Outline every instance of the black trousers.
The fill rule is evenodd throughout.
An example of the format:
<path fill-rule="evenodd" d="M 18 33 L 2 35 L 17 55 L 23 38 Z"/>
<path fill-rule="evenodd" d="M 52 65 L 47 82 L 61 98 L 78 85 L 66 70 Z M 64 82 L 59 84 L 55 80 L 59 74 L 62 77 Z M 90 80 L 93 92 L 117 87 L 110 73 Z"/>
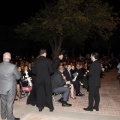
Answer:
<path fill-rule="evenodd" d="M 80 92 L 80 85 L 79 81 L 75 80 L 77 81 L 72 81 L 71 83 L 73 84 L 76 91 L 76 94 L 79 94 Z"/>
<path fill-rule="evenodd" d="M 100 96 L 99 91 L 99 86 L 89 86 L 89 107 L 88 105 L 89 109 L 93 110 L 93 106 L 97 109 L 99 109 Z"/>

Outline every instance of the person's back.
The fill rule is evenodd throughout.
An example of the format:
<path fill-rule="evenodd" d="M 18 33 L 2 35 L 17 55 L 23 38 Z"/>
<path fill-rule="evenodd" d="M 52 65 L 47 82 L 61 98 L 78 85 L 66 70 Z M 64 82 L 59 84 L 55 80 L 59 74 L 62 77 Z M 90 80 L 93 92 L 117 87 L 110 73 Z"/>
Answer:
<path fill-rule="evenodd" d="M 27 104 L 36 105 L 38 107 L 39 111 L 41 111 L 45 108 L 43 107 L 47 107 L 51 110 L 49 111 L 53 111 L 54 109 L 52 101 L 52 93 L 50 73 L 51 75 L 53 72 L 51 65 L 51 63 L 49 59 L 47 58 L 46 57 L 47 54 L 45 49 L 41 49 L 40 51 L 40 55 L 39 58 L 37 58 L 33 65 L 32 70 L 33 74 L 37 75 L 36 76 L 36 80 L 33 86 L 33 88 L 31 92 L 29 98 L 28 96 Z"/>
<path fill-rule="evenodd" d="M 8 52 L 7 52 L 3 54 L 3 61 L 4 62 L 0 63 L 0 88 L 1 104 L 1 116 L 2 120 L 5 120 L 7 117 L 7 120 L 20 120 L 20 118 L 15 118 L 13 114 L 13 103 L 15 98 L 16 92 L 17 82 L 16 80 L 20 79 L 20 76 L 17 69 L 16 65 L 9 63 L 11 59 L 11 54 Z"/>
<path fill-rule="evenodd" d="M 11 88 L 15 88 L 13 89 L 17 88 L 15 87 L 17 82 L 16 79 L 16 76 L 12 73 L 14 73 L 15 65 L 12 64 L 7 62 L 3 62 L 1 63 L 0 64 L 0 94 L 7 94 L 7 90 L 8 92 Z M 19 79 L 19 75 L 18 78 L 17 79 Z"/>
<path fill-rule="evenodd" d="M 50 61 L 48 58 L 41 56 L 35 61 L 36 63 L 35 68 L 33 67 L 32 71 L 34 71 L 32 72 L 38 76 L 41 76 L 42 74 L 43 77 L 49 75 L 53 73 L 53 71 L 50 65 L 51 64 L 47 64 L 51 62 Z"/>

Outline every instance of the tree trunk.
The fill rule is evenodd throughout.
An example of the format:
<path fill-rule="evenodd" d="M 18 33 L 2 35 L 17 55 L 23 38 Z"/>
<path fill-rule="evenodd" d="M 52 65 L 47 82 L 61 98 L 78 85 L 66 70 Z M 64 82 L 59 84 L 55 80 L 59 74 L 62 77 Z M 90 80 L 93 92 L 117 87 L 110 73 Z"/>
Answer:
<path fill-rule="evenodd" d="M 108 41 L 108 47 L 107 45 L 108 53 L 108 59 L 110 57 L 111 47 L 111 43 L 112 42 Z"/>
<path fill-rule="evenodd" d="M 57 58 L 61 50 L 61 46 L 63 41 L 63 37 L 61 35 L 60 37 L 56 38 L 58 37 L 54 37 L 53 40 L 49 40 L 49 43 L 51 47 L 52 51 L 52 59 L 53 59 Z"/>

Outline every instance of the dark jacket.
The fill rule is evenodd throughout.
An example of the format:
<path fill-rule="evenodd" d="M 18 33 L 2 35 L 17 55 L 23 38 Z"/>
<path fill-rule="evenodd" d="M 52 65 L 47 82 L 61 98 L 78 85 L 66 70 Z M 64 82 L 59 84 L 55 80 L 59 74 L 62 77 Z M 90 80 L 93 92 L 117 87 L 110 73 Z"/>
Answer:
<path fill-rule="evenodd" d="M 60 71 L 56 71 L 52 76 L 51 80 L 52 78 L 52 90 L 56 89 L 57 88 L 62 87 L 66 84 L 65 80 L 64 80 L 61 72 Z"/>
<path fill-rule="evenodd" d="M 58 69 L 60 64 L 60 60 L 61 59 L 57 58 L 53 60 L 52 63 L 52 68 L 55 73 Z"/>
<path fill-rule="evenodd" d="M 73 77 L 71 72 L 70 70 L 70 74 L 66 68 L 65 71 L 63 73 L 66 78 L 67 81 L 72 81 Z"/>
<path fill-rule="evenodd" d="M 76 79 L 78 81 L 82 81 L 83 79 L 83 73 L 81 69 L 77 69 L 76 67 L 75 71 L 78 72 L 78 75 Z"/>
<path fill-rule="evenodd" d="M 98 61 L 97 59 L 96 61 L 95 61 L 90 65 L 89 74 L 89 86 L 100 86 L 100 79 L 101 69 L 101 65 Z"/>

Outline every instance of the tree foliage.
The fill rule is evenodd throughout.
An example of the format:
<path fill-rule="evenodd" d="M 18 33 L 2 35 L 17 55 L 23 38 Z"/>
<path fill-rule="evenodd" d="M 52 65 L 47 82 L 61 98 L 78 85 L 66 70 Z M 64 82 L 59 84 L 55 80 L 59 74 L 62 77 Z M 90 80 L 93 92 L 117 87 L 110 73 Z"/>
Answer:
<path fill-rule="evenodd" d="M 110 7 L 108 3 L 104 3 L 104 5 L 101 1 L 93 2 L 92 2 L 93 0 L 88 0 L 89 2 L 89 4 L 86 4 L 86 8 L 84 12 L 88 18 L 89 20 L 90 18 L 92 26 L 91 29 L 92 33 L 95 34 L 95 33 L 97 34 L 105 40 L 109 40 L 109 38 L 113 33 L 113 32 L 116 28 L 117 23 L 116 21 L 117 17 L 116 19 L 116 14 L 112 12 L 113 7 Z M 94 0 L 95 1 L 97 0 Z"/>
<path fill-rule="evenodd" d="M 29 22 L 20 24 L 15 30 L 19 35 L 19 37 L 25 39 L 25 38 L 30 39 L 37 41 L 44 41 L 49 42 L 50 46 L 51 46 L 54 57 L 56 57 L 59 53 L 61 49 L 62 43 L 69 38 L 72 41 L 81 43 L 86 40 L 86 38 L 90 37 L 94 37 L 95 35 L 96 34 L 107 41 L 109 38 L 113 33 L 113 31 L 116 27 L 116 22 L 113 15 L 114 15 L 112 11 L 112 7 L 109 6 L 107 2 L 103 4 L 100 0 L 57 0 L 59 1 L 53 4 L 46 5 L 45 9 L 39 11 L 35 16 L 31 18 Z"/>

